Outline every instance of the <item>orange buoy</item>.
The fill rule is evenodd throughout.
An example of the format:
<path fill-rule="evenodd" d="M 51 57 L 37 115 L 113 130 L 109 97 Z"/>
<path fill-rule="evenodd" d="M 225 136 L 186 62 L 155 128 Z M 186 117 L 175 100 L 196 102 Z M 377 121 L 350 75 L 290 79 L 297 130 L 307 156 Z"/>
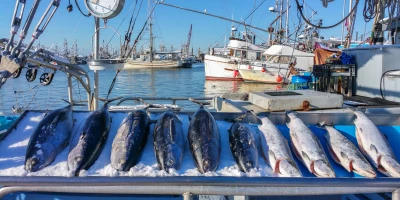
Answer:
<path fill-rule="evenodd" d="M 283 79 L 282 76 L 278 75 L 276 79 L 277 82 L 282 82 Z"/>
<path fill-rule="evenodd" d="M 266 72 L 266 69 L 264 68 L 261 69 L 262 72 Z"/>
<path fill-rule="evenodd" d="M 238 70 L 234 70 L 233 72 L 234 72 L 233 76 L 234 74 L 234 77 L 237 77 L 239 74 Z"/>

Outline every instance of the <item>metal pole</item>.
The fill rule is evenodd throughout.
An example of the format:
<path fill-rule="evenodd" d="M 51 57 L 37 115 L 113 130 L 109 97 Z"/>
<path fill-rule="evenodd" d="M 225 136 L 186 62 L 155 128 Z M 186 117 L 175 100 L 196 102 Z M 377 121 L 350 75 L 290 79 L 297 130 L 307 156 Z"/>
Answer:
<path fill-rule="evenodd" d="M 393 192 L 392 195 L 392 200 L 400 200 L 400 190 L 397 190 Z"/>
<path fill-rule="evenodd" d="M 190 192 L 186 192 L 182 195 L 184 200 L 192 200 L 193 198 L 192 199 L 192 194 Z"/>
<path fill-rule="evenodd" d="M 342 34 L 341 41 L 341 45 L 343 45 L 344 34 L 345 22 L 343 22 L 342 25 Z M 343 9 L 342 18 L 346 17 L 345 16 L 345 10 L 346 0 L 344 0 L 343 7 Z"/>
<path fill-rule="evenodd" d="M 70 75 L 68 74 L 70 73 L 67 73 L 68 81 L 68 99 L 71 104 L 73 103 L 73 98 L 72 94 L 73 96 L 72 89 L 73 91 L 72 84 L 72 79 Z"/>
<path fill-rule="evenodd" d="M 289 32 L 288 28 L 289 30 L 289 6 L 290 2 L 291 1 L 287 0 L 286 7 L 286 22 L 285 20 L 286 25 L 285 23 L 286 29 L 285 27 L 286 31 L 286 43 L 290 42 L 289 41 L 288 38 Z"/>
<path fill-rule="evenodd" d="M 100 31 L 99 29 L 100 25 L 100 19 L 95 17 L 95 26 L 94 45 L 94 60 L 100 59 L 99 58 L 99 49 Z M 99 76 L 99 72 L 96 70 L 94 70 L 94 96 L 93 108 L 95 111 L 98 107 L 98 98 Z"/>

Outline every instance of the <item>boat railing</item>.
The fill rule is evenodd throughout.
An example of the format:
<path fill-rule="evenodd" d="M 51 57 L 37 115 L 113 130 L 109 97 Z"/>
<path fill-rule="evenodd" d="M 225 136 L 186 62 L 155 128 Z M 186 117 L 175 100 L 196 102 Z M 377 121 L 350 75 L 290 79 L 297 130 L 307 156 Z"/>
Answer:
<path fill-rule="evenodd" d="M 383 193 L 392 192 L 392 199 L 396 200 L 400 199 L 400 178 L 380 178 L 376 179 L 356 178 L 305 178 L 261 177 L 112 177 L 35 177 L 9 177 L 0 177 L 0 183 L 3 187 L 0 190 L 0 198 L 10 193 L 25 192 L 35 192 L 52 193 L 56 192 L 65 193 L 92 194 L 142 194 L 165 195 L 183 195 L 184 199 L 192 199 L 192 195 L 234 195 L 265 196 L 288 196 L 311 195 L 330 195 L 349 194 L 372 193 Z"/>
<path fill-rule="evenodd" d="M 193 97 L 195 98 L 189 97 L 123 97 L 117 102 L 116 106 L 120 106 L 123 102 L 128 101 L 142 101 L 140 100 L 147 101 L 171 101 L 172 103 L 172 105 L 176 105 L 176 102 L 179 101 L 209 101 L 213 100 L 213 97 Z"/>

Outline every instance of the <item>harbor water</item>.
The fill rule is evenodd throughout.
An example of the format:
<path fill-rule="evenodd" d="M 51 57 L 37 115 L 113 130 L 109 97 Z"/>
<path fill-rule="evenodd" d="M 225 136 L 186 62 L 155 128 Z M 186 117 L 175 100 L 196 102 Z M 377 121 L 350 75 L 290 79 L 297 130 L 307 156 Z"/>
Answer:
<path fill-rule="evenodd" d="M 115 85 L 110 95 L 110 98 L 121 96 L 148 97 L 211 97 L 223 94 L 254 91 L 273 90 L 281 86 L 263 84 L 239 82 L 237 81 L 206 81 L 204 73 L 204 64 L 194 64 L 193 68 L 185 69 L 153 69 L 131 70 L 124 70 L 120 72 L 116 80 Z M 43 86 L 39 81 L 41 74 L 45 72 L 53 72 L 49 70 L 45 71 L 41 68 L 38 71 L 36 79 L 32 82 L 28 82 L 25 77 L 26 69 L 22 71 L 20 77 L 15 79 L 11 78 L 5 84 L 0 91 L 0 115 L 10 115 L 14 114 L 11 108 L 26 110 L 24 109 L 37 110 L 50 110 L 67 105 L 62 99 L 68 99 L 68 95 L 67 90 L 68 86 L 66 74 L 60 71 L 56 73 L 51 85 Z M 112 70 L 100 71 L 99 96 L 105 98 L 116 73 L 113 69 Z M 83 101 L 87 100 L 86 92 L 74 77 L 72 82 L 74 101 Z M 177 104 L 188 110 L 199 108 L 198 106 L 188 101 L 179 101 Z M 92 91 L 93 93 L 93 72 L 89 70 L 88 66 L 80 66 L 89 73 Z M 87 106 L 77 106 L 73 109 L 80 110 L 86 110 Z M 156 101 L 149 103 L 171 103 L 170 101 L 164 102 Z M 132 100 L 121 105 L 133 104 Z"/>

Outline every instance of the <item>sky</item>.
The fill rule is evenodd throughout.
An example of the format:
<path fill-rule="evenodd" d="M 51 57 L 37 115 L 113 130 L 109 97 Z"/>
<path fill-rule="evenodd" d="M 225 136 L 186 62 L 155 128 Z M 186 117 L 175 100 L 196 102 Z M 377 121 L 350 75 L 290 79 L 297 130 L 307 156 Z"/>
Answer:
<path fill-rule="evenodd" d="M 198 48 L 205 52 L 211 46 L 224 46 L 224 36 L 229 36 L 232 23 L 224 20 L 162 5 L 157 5 L 154 12 L 153 29 L 155 40 L 155 48 L 159 50 L 159 45 L 163 43 L 169 50 L 173 44 L 174 49 L 178 49 L 187 41 L 190 25 L 193 25 L 191 44 L 196 55 Z M 86 55 L 92 52 L 92 45 L 91 40 L 94 33 L 94 17 L 84 17 L 77 9 L 74 0 L 70 0 L 74 7 L 73 12 L 67 12 L 68 0 L 61 0 L 61 5 L 44 33 L 39 38 L 40 44 L 48 47 L 57 45 L 61 49 L 66 38 L 70 45 L 77 39 L 80 54 Z M 264 0 L 164 0 L 165 3 L 200 11 L 205 10 L 209 13 L 241 21 L 251 13 L 255 6 Z M 121 36 L 116 35 L 111 41 L 114 32 L 111 28 L 101 29 L 100 43 L 108 43 L 114 47 L 119 47 L 124 38 L 134 6 L 135 0 L 126 0 L 124 8 L 118 16 L 108 20 L 107 26 L 116 29 Z M 313 17 L 314 21 L 323 19 L 323 25 L 330 25 L 342 19 L 342 12 L 344 0 L 335 0 L 329 3 L 328 8 L 323 8 L 321 0 L 306 0 L 305 13 L 309 17 L 314 10 L 318 13 Z M 275 14 L 269 12 L 268 8 L 275 5 L 275 0 L 266 0 L 245 23 L 266 29 L 275 18 Z M 0 13 L 0 38 L 8 38 L 10 34 L 10 24 L 16 0 L 1 0 Z M 363 0 L 358 7 L 354 34 L 358 31 L 360 35 L 371 30 L 371 23 L 366 24 L 362 16 Z M 148 1 L 144 0 L 132 36 L 132 42 L 144 24 L 147 17 L 148 7 Z M 30 37 L 36 24 L 51 0 L 42 0 L 32 24 L 25 43 L 30 41 Z M 298 23 L 295 1 L 290 0 L 289 30 L 294 31 Z M 326 38 L 334 37 L 341 38 L 342 25 L 333 28 L 321 30 L 320 35 Z M 148 32 L 144 33 L 137 49 L 148 48 L 149 40 Z M 257 43 L 267 41 L 268 34 L 262 31 L 251 30 L 258 35 Z M 34 0 L 29 0 L 25 9 L 24 20 L 26 18 Z M 84 4 L 84 0 L 77 0 L 84 13 L 88 12 Z M 347 0 L 346 5 L 347 13 L 349 5 Z M 239 31 L 243 31 L 243 27 L 239 26 Z M 104 26 L 103 21 L 100 26 Z"/>

